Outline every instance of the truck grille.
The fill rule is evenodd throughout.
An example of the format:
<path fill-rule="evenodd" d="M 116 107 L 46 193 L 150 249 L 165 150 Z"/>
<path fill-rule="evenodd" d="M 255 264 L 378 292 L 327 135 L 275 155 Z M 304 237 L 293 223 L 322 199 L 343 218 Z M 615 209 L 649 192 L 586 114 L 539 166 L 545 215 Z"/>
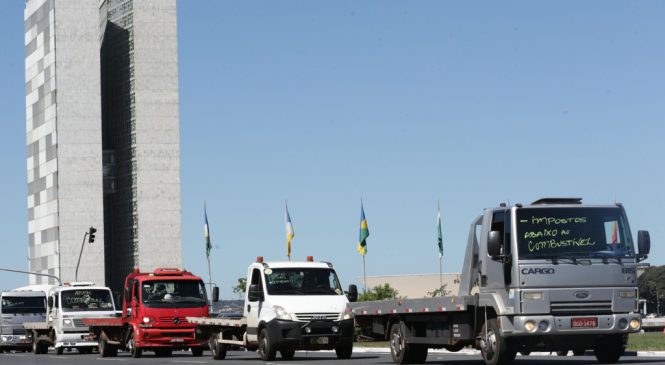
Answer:
<path fill-rule="evenodd" d="M 588 302 L 552 302 L 550 306 L 552 314 L 557 315 L 570 315 L 593 314 L 607 314 L 612 313 L 612 301 L 596 301 L 594 302 L 590 301 Z"/>
<path fill-rule="evenodd" d="M 86 327 L 82 318 L 74 318 L 73 321 L 75 327 Z"/>
<path fill-rule="evenodd" d="M 162 323 L 167 324 L 177 324 L 175 325 L 182 324 L 186 324 L 188 323 L 185 318 L 186 317 L 174 317 L 170 316 L 168 317 L 159 317 L 159 321 Z"/>
<path fill-rule="evenodd" d="M 341 314 L 337 313 L 295 313 L 296 316 L 298 321 L 303 321 L 324 320 L 338 320 Z"/>

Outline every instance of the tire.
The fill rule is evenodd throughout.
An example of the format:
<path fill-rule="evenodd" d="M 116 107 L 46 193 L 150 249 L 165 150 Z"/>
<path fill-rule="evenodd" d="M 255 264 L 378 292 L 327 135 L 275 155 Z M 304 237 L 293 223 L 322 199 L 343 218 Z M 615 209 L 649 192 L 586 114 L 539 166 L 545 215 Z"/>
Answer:
<path fill-rule="evenodd" d="M 563 356 L 561 357 L 567 356 L 569 351 L 567 350 L 559 350 L 561 351 L 556 351 L 557 356 Z"/>
<path fill-rule="evenodd" d="M 282 359 L 285 360 L 291 360 L 294 358 L 295 354 L 295 350 L 293 349 L 290 349 L 286 350 L 281 350 L 279 351 Z"/>
<path fill-rule="evenodd" d="M 58 355 L 62 355 L 64 351 L 65 348 L 63 347 L 59 347 L 54 350 L 56 350 L 56 354 Z"/>
<path fill-rule="evenodd" d="M 481 353 L 486 365 L 502 365 L 510 363 L 515 357 L 516 351 L 509 348 L 498 327 L 496 319 L 489 319 L 483 326 L 479 335 L 481 339 Z"/>
<path fill-rule="evenodd" d="M 414 345 L 406 342 L 406 339 L 403 322 L 401 322 L 392 324 L 390 331 L 390 336 L 389 340 L 390 344 L 391 357 L 396 364 L 401 364 L 424 363 L 426 359 L 428 350 L 426 346 Z"/>
<path fill-rule="evenodd" d="M 411 359 L 411 363 L 416 364 L 422 364 L 426 362 L 426 360 L 428 353 L 428 347 L 424 345 L 411 345 L 410 348 L 411 348 L 411 352 L 409 355 Z"/>
<path fill-rule="evenodd" d="M 215 360 L 221 360 L 225 359 L 227 351 L 227 347 L 225 344 L 218 342 L 219 337 L 219 333 L 218 335 L 212 336 L 209 341 L 209 346 Z"/>
<path fill-rule="evenodd" d="M 459 343 L 457 343 L 453 345 L 444 345 L 443 348 L 448 351 L 451 352 L 458 352 L 462 350 L 465 346 L 464 344 L 457 342 Z"/>
<path fill-rule="evenodd" d="M 338 345 L 335 349 L 335 352 L 338 359 L 347 359 L 351 358 L 353 350 L 353 343 L 351 342 L 352 343 Z"/>
<path fill-rule="evenodd" d="M 43 354 L 47 354 L 48 350 L 48 346 L 47 346 L 40 341 L 36 339 L 36 336 L 33 340 L 32 348 L 32 352 L 37 355 Z"/>
<path fill-rule="evenodd" d="M 98 350 L 102 358 L 103 357 L 116 357 L 117 355 L 117 350 L 119 349 L 113 345 L 108 344 L 107 340 L 103 339 L 100 338 L 98 345 Z"/>
<path fill-rule="evenodd" d="M 609 336 L 599 339 L 594 348 L 594 354 L 597 359 L 600 363 L 607 364 L 612 364 L 617 362 L 623 354 L 625 350 L 624 343 L 622 335 L 612 335 L 614 336 Z"/>
<path fill-rule="evenodd" d="M 200 357 L 203 355 L 204 349 L 201 347 L 193 347 L 191 348 L 192 356 L 196 357 Z"/>
<path fill-rule="evenodd" d="M 133 332 L 130 336 L 129 340 L 127 342 L 127 347 L 130 354 L 133 358 L 141 358 L 142 356 L 142 349 L 136 346 L 133 336 Z"/>
<path fill-rule="evenodd" d="M 268 332 L 266 329 L 262 329 L 259 335 L 259 345 L 258 352 L 260 356 L 263 361 L 274 361 L 276 354 L 276 350 L 271 340 Z"/>

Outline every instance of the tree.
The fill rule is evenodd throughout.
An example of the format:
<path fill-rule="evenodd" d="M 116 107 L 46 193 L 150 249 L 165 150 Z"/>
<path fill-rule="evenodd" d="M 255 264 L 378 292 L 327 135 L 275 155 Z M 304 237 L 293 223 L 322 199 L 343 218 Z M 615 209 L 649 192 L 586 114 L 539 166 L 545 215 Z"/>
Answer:
<path fill-rule="evenodd" d="M 398 298 L 399 294 L 397 290 L 393 288 L 386 282 L 383 286 L 379 285 L 374 287 L 365 293 L 359 295 L 358 301 L 371 301 L 393 299 Z"/>
<path fill-rule="evenodd" d="M 427 295 L 431 297 L 440 297 L 448 295 L 452 294 L 451 293 L 451 291 L 446 289 L 447 284 L 445 282 L 442 286 L 436 289 L 431 292 L 428 292 Z"/>
<path fill-rule="evenodd" d="M 647 313 L 662 313 L 665 306 L 665 265 L 650 267 L 638 278 L 638 285 L 639 297 L 642 299 L 646 299 L 647 303 Z M 657 308 L 657 304 L 660 304 L 660 308 Z M 657 299 L 657 294 L 661 298 Z"/>
<path fill-rule="evenodd" d="M 238 278 L 238 284 L 232 287 L 233 292 L 238 294 L 240 295 L 244 293 L 246 289 L 246 278 Z"/>

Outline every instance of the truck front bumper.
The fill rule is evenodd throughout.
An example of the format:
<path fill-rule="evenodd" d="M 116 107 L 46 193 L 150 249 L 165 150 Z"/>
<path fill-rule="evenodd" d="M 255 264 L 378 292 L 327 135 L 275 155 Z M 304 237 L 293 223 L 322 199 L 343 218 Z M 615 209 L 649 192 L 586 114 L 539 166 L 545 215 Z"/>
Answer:
<path fill-rule="evenodd" d="M 606 334 L 625 334 L 638 332 L 641 328 L 641 321 L 640 314 L 625 314 L 589 315 L 565 316 L 539 315 L 532 315 L 508 317 L 501 317 L 501 330 L 504 335 L 513 336 L 550 335 L 560 335 L 595 334 L 599 335 Z M 636 328 L 630 325 L 635 321 L 639 324 Z M 577 326 L 573 326 L 574 322 Z"/>
<path fill-rule="evenodd" d="M 304 322 L 273 319 L 266 323 L 265 327 L 269 334 L 277 349 L 316 350 L 322 350 L 333 349 L 342 344 L 352 344 L 353 340 L 354 326 L 354 320 L 328 321 L 318 321 Z"/>
<path fill-rule="evenodd" d="M 0 349 L 16 349 L 31 348 L 31 340 L 25 335 L 0 335 Z"/>
<path fill-rule="evenodd" d="M 195 328 L 142 328 L 138 331 L 135 331 L 136 341 L 136 346 L 143 348 L 170 348 L 174 349 L 194 347 L 208 348 L 208 342 L 195 338 Z"/>
<path fill-rule="evenodd" d="M 96 347 L 98 343 L 94 336 L 91 336 L 90 333 L 86 332 L 85 333 L 81 332 L 77 333 L 68 332 L 59 334 L 56 335 L 56 341 L 54 345 L 55 348 L 64 347 Z"/>

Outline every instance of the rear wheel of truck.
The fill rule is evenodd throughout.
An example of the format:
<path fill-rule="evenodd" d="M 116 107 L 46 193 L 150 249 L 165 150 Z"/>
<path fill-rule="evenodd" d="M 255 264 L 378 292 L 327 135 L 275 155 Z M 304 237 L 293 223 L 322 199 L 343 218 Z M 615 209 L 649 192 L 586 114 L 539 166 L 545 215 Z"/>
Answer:
<path fill-rule="evenodd" d="M 98 350 L 102 358 L 103 357 L 116 357 L 117 355 L 117 347 L 113 345 L 108 344 L 108 341 L 105 339 L 100 339 L 98 345 Z"/>
<path fill-rule="evenodd" d="M 353 350 L 353 343 L 348 343 L 350 344 L 345 344 L 339 345 L 335 348 L 335 352 L 338 359 L 347 359 L 351 358 Z"/>
<path fill-rule="evenodd" d="M 192 347 L 191 350 L 193 356 L 195 357 L 199 357 L 203 355 L 204 349 L 200 347 Z"/>
<path fill-rule="evenodd" d="M 56 350 L 56 354 L 58 355 L 62 355 L 64 351 L 65 348 L 63 347 L 59 347 L 54 350 Z"/>
<path fill-rule="evenodd" d="M 615 335 L 609 336 L 599 339 L 594 348 L 594 354 L 599 362 L 605 364 L 609 364 L 616 363 L 623 354 L 625 350 L 624 345 L 623 336 L 619 334 L 620 335 Z"/>
<path fill-rule="evenodd" d="M 399 322 L 400 323 L 395 323 L 391 326 L 390 335 L 390 344 L 391 356 L 394 362 L 398 364 L 425 363 L 428 349 L 424 346 L 415 345 L 407 343 L 403 323 Z"/>
<path fill-rule="evenodd" d="M 35 354 L 47 354 L 48 352 L 48 346 L 41 341 L 35 338 L 32 344 L 32 352 Z"/>
<path fill-rule="evenodd" d="M 295 354 L 295 350 L 293 349 L 284 349 L 286 350 L 281 350 L 279 351 L 282 359 L 285 360 L 291 360 L 294 358 Z"/>
<path fill-rule="evenodd" d="M 510 363 L 515 357 L 516 351 L 510 349 L 505 339 L 501 334 L 497 324 L 496 319 L 489 319 L 483 326 L 479 335 L 480 339 L 480 349 L 484 360 L 487 365 L 502 365 Z"/>
<path fill-rule="evenodd" d="M 259 336 L 259 343 L 258 352 L 262 360 L 267 361 L 273 361 L 276 356 L 276 350 L 271 340 L 268 332 L 266 329 L 262 329 Z"/>
<path fill-rule="evenodd" d="M 209 341 L 209 346 L 215 360 L 221 360 L 225 359 L 227 351 L 227 348 L 225 344 L 218 342 L 220 334 L 216 335 L 212 336 Z"/>

